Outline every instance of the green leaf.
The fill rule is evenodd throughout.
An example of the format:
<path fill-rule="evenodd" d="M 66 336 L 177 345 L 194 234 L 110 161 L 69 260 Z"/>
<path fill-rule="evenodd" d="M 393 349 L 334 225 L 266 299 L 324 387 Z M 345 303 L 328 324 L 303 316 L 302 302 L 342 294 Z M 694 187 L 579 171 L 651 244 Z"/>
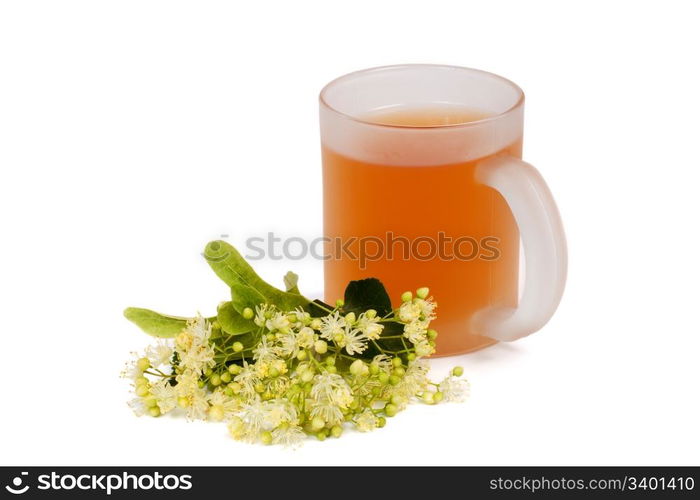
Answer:
<path fill-rule="evenodd" d="M 245 319 L 237 312 L 232 303 L 229 301 L 220 304 L 217 310 L 217 319 L 220 326 L 223 331 L 230 335 L 236 335 L 248 332 L 256 328 L 255 324 L 250 320 Z"/>
<path fill-rule="evenodd" d="M 203 254 L 212 269 L 231 289 L 235 297 L 234 287 L 241 284 L 251 289 L 264 298 L 253 305 L 257 305 L 264 302 L 276 305 L 281 310 L 291 310 L 297 307 L 307 308 L 310 301 L 299 294 L 284 292 L 265 282 L 253 269 L 234 247 L 226 242 L 219 240 L 211 242 L 207 245 Z M 234 297 L 234 307 L 240 312 L 237 307 Z M 243 295 L 250 295 L 249 292 Z"/>
<path fill-rule="evenodd" d="M 148 309 L 136 308 L 125 308 L 124 316 L 139 327 L 146 333 L 153 336 L 163 338 L 172 338 L 178 335 L 187 325 L 188 318 L 164 315 Z"/>
<path fill-rule="evenodd" d="M 300 294 L 298 286 L 298 282 L 299 276 L 295 273 L 290 271 L 285 274 L 283 279 L 285 284 L 286 290 L 289 293 Z"/>
<path fill-rule="evenodd" d="M 368 278 L 363 280 L 351 281 L 345 291 L 343 311 L 348 312 L 353 312 L 358 314 L 367 310 L 372 309 L 376 310 L 379 316 L 384 316 L 392 311 L 391 301 L 381 281 L 375 278 Z"/>
<path fill-rule="evenodd" d="M 231 302 L 232 306 L 238 314 L 241 314 L 246 307 L 255 310 L 256 306 L 266 302 L 266 298 L 261 295 L 257 290 L 247 285 L 240 283 L 234 283 L 231 287 L 231 294 L 232 298 Z"/>

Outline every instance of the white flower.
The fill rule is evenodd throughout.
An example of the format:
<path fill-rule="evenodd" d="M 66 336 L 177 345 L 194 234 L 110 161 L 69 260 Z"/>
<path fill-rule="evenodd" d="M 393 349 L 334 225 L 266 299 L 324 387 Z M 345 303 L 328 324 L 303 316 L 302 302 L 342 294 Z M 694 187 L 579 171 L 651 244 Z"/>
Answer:
<path fill-rule="evenodd" d="M 173 347 L 166 341 L 161 341 L 156 344 L 149 346 L 146 350 L 146 355 L 149 359 L 153 367 L 159 367 L 170 363 L 173 353 Z"/>
<path fill-rule="evenodd" d="M 209 407 L 208 399 L 206 389 L 197 387 L 187 398 L 188 402 L 186 409 L 186 417 L 190 420 L 197 420 L 199 419 L 204 420 L 207 418 Z"/>
<path fill-rule="evenodd" d="M 343 414 L 340 407 L 333 403 L 325 401 L 326 402 L 313 403 L 310 414 L 311 418 L 319 417 L 326 423 L 332 426 L 342 423 L 343 419 Z"/>
<path fill-rule="evenodd" d="M 377 427 L 378 419 L 371 409 L 367 408 L 360 415 L 355 418 L 355 424 L 357 429 L 361 432 L 368 432 L 373 430 Z"/>
<path fill-rule="evenodd" d="M 153 383 L 150 389 L 151 394 L 156 400 L 161 413 L 166 413 L 174 409 L 177 403 L 176 389 L 167 381 L 158 381 Z"/>
<path fill-rule="evenodd" d="M 254 319 L 254 323 L 258 326 L 261 327 L 265 326 L 267 319 L 267 314 L 272 308 L 266 304 L 263 304 L 256 306 L 256 314 Z"/>
<path fill-rule="evenodd" d="M 253 349 L 253 356 L 256 361 L 262 364 L 266 364 L 271 362 L 277 359 L 276 348 L 272 345 L 268 343 L 266 337 L 264 336 L 260 339 L 260 343 Z"/>
<path fill-rule="evenodd" d="M 120 377 L 131 380 L 132 382 L 144 375 L 143 372 L 137 365 L 137 363 L 140 358 L 137 352 L 131 352 L 132 359 L 126 363 L 125 367 L 120 374 Z"/>
<path fill-rule="evenodd" d="M 176 349 L 180 358 L 180 365 L 186 369 L 191 371 L 199 375 L 208 367 L 214 366 L 214 350 L 209 343 L 209 339 L 211 334 L 211 325 L 200 314 L 196 317 L 188 321 L 186 329 L 180 334 L 176 340 Z"/>
<path fill-rule="evenodd" d="M 228 428 L 231 435 L 234 439 L 240 440 L 246 438 L 246 425 L 244 421 L 238 416 L 233 416 L 230 420 L 228 424 Z"/>
<path fill-rule="evenodd" d="M 270 319 L 266 320 L 265 324 L 266 328 L 272 332 L 279 331 L 285 331 L 289 326 L 289 321 L 286 314 L 280 312 L 276 312 Z"/>
<path fill-rule="evenodd" d="M 313 329 L 309 327 L 303 327 L 296 335 L 296 342 L 298 347 L 306 349 L 311 349 L 313 348 L 316 337 Z"/>
<path fill-rule="evenodd" d="M 409 323 L 405 324 L 403 334 L 408 340 L 414 344 L 417 344 L 428 339 L 426 337 L 427 331 L 427 322 L 423 322 L 419 320 L 416 320 Z"/>
<path fill-rule="evenodd" d="M 333 312 L 335 313 L 326 316 L 321 319 L 320 334 L 321 337 L 328 340 L 332 340 L 334 336 L 345 333 L 346 322 L 345 318 L 341 317 L 338 311 Z"/>
<path fill-rule="evenodd" d="M 420 357 L 429 356 L 435 352 L 434 348 L 431 346 L 427 340 L 423 340 L 416 344 L 415 343 L 416 355 Z"/>
<path fill-rule="evenodd" d="M 186 329 L 193 335 L 194 341 L 200 344 L 208 344 L 211 333 L 211 324 L 199 314 L 194 318 L 188 320 Z"/>
<path fill-rule="evenodd" d="M 421 315 L 421 309 L 418 305 L 413 302 L 403 302 L 399 309 L 398 315 L 400 320 L 405 323 L 410 323 L 419 319 Z"/>
<path fill-rule="evenodd" d="M 211 367 L 215 365 L 214 357 L 215 353 L 214 349 L 209 344 L 201 344 L 195 341 L 187 351 L 179 353 L 180 357 L 180 366 L 181 366 L 198 374 L 201 374 L 207 367 Z"/>
<path fill-rule="evenodd" d="M 419 393 L 428 389 L 430 382 L 427 375 L 430 367 L 427 360 L 418 359 L 409 363 L 404 376 L 397 385 L 390 389 L 390 395 L 397 395 L 401 397 L 407 402 L 413 397 Z"/>
<path fill-rule="evenodd" d="M 197 388 L 199 380 L 199 376 L 190 370 L 185 370 L 184 372 L 177 375 L 176 377 L 177 385 L 175 386 L 176 392 L 178 396 L 187 396 Z"/>
<path fill-rule="evenodd" d="M 210 406 L 209 411 L 209 416 L 216 420 L 230 419 L 234 416 L 235 412 L 239 410 L 239 401 L 228 396 L 221 390 L 217 390 L 209 395 L 208 402 Z"/>
<path fill-rule="evenodd" d="M 439 385 L 439 391 L 443 393 L 444 401 L 451 402 L 461 402 L 465 400 L 469 394 L 470 390 L 470 386 L 467 380 L 462 379 L 449 375 Z"/>
<path fill-rule="evenodd" d="M 233 380 L 241 385 L 241 395 L 247 398 L 254 398 L 257 394 L 254 387 L 260 381 L 256 370 L 255 365 L 245 363 L 239 374 Z"/>
<path fill-rule="evenodd" d="M 178 398 L 177 400 L 186 410 L 186 415 L 189 420 L 202 419 L 206 418 L 209 407 L 206 388 L 199 388 L 199 375 L 191 370 L 187 370 L 176 377 L 177 384 L 174 389 L 174 395 Z"/>
<path fill-rule="evenodd" d="M 290 330 L 284 333 L 277 333 L 277 344 L 276 352 L 278 356 L 285 357 L 291 357 L 296 355 L 298 351 L 297 344 L 297 339 L 293 331 Z"/>
<path fill-rule="evenodd" d="M 299 426 L 295 425 L 283 424 L 272 431 L 272 444 L 279 444 L 286 447 L 296 447 L 302 443 L 306 436 L 303 430 Z"/>
<path fill-rule="evenodd" d="M 267 382 L 267 390 L 274 395 L 280 395 L 285 393 L 287 389 L 291 386 L 291 382 L 289 378 L 284 376 L 279 376 L 272 379 Z M 286 371 L 286 364 L 285 369 Z"/>
<path fill-rule="evenodd" d="M 138 397 L 130 400 L 127 404 L 132 410 L 136 416 L 143 416 L 147 411 L 143 398 Z"/>
<path fill-rule="evenodd" d="M 344 338 L 342 343 L 346 350 L 349 355 L 353 355 L 357 353 L 362 353 L 367 347 L 368 338 L 359 330 L 353 329 L 354 330 L 347 331 Z"/>
<path fill-rule="evenodd" d="M 390 357 L 384 354 L 379 354 L 374 357 L 372 363 L 379 366 L 380 370 L 389 373 L 393 369 L 392 362 Z"/>
<path fill-rule="evenodd" d="M 366 337 L 371 340 L 375 340 L 379 338 L 384 328 L 376 319 L 371 319 L 366 316 L 366 313 L 361 313 L 356 323 L 356 328 L 360 330 L 364 335 Z"/>
<path fill-rule="evenodd" d="M 256 401 L 251 404 L 245 406 L 242 410 L 239 416 L 243 424 L 243 431 L 241 434 L 241 438 L 250 441 L 254 441 L 264 429 L 266 431 L 266 418 L 267 412 L 264 403 L 260 401 Z"/>
<path fill-rule="evenodd" d="M 424 299 L 416 298 L 413 303 L 418 307 L 420 311 L 421 317 L 424 321 L 430 321 L 436 318 L 435 310 L 438 305 L 431 299 Z"/>
<path fill-rule="evenodd" d="M 283 424 L 296 425 L 297 417 L 296 409 L 288 400 L 276 399 L 264 402 L 256 401 L 243 407 L 242 411 L 239 413 L 240 423 L 235 416 L 232 419 L 229 428 L 232 434 L 239 439 L 245 439 L 251 441 L 255 441 L 262 431 L 269 431 Z"/>
<path fill-rule="evenodd" d="M 337 374 L 323 373 L 315 376 L 313 385 L 311 391 L 311 397 L 317 402 L 329 402 L 346 409 L 352 403 L 353 399 L 352 390 L 343 377 Z"/>
<path fill-rule="evenodd" d="M 292 423 L 296 424 L 297 420 L 297 411 L 295 406 L 287 400 L 283 399 L 274 399 L 264 403 L 264 407 L 266 411 L 265 421 L 267 429 L 277 427 L 284 423 Z"/>

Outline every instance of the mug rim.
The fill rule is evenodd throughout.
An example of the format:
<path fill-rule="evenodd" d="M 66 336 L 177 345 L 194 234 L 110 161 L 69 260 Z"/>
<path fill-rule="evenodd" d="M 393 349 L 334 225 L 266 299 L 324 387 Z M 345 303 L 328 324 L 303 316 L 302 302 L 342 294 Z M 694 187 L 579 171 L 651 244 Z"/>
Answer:
<path fill-rule="evenodd" d="M 391 129 L 414 129 L 419 130 L 424 129 L 428 130 L 443 129 L 458 129 L 481 125 L 501 119 L 518 110 L 524 104 L 524 91 L 512 81 L 497 74 L 478 69 L 455 65 L 419 63 L 406 64 L 386 65 L 358 70 L 342 75 L 332 80 L 323 87 L 319 94 L 319 102 L 322 107 L 343 118 L 363 125 Z M 326 98 L 328 91 L 337 84 L 366 74 L 400 69 L 405 68 L 446 69 L 464 71 L 494 78 L 515 90 L 517 94 L 517 98 L 514 103 L 503 111 L 480 119 L 463 123 L 431 125 L 400 125 L 379 123 L 357 117 L 333 107 Z"/>

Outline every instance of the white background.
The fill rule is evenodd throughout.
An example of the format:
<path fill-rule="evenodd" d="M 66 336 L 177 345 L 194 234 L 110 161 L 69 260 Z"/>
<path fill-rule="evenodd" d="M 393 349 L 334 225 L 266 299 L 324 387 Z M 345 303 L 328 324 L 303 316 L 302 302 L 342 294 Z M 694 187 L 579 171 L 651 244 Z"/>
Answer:
<path fill-rule="evenodd" d="M 699 464 L 700 372 L 698 194 L 700 112 L 699 33 L 692 2 L 517 2 L 370 1 L 334 2 L 4 1 L 0 7 L 0 385 L 0 464 Z M 570 244 L 570 274 L 565 298 L 553 320 L 537 335 L 471 355 L 434 361 L 435 376 L 460 363 L 473 385 L 473 396 L 465 405 L 413 406 L 373 434 L 349 433 L 340 440 L 310 441 L 298 451 L 238 443 L 228 438 L 224 424 L 188 424 L 180 418 L 135 418 L 126 405 L 128 384 L 117 377 L 130 350 L 142 349 L 150 340 L 120 316 L 125 305 L 140 305 L 177 314 L 210 313 L 227 292 L 199 255 L 206 241 L 228 233 L 232 242 L 273 229 L 283 235 L 318 236 L 321 229 L 321 195 L 316 94 L 328 80 L 355 69 L 406 62 L 448 63 L 490 70 L 516 81 L 527 94 L 525 159 L 539 167 L 558 201 Z M 289 267 L 301 272 L 303 291 L 321 290 L 321 266 L 316 262 L 257 262 L 264 277 L 277 283 Z"/>

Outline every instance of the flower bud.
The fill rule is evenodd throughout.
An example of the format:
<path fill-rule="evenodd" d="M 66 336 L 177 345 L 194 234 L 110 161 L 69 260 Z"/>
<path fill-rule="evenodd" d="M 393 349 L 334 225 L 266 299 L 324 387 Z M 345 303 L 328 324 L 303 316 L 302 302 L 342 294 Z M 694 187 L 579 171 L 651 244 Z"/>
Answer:
<path fill-rule="evenodd" d="M 261 442 L 266 445 L 268 445 L 272 443 L 273 437 L 270 431 L 265 431 L 260 434 L 260 436 Z"/>
<path fill-rule="evenodd" d="M 147 384 L 144 384 L 137 386 L 135 390 L 135 394 L 140 397 L 144 397 L 150 394 L 150 390 L 148 385 Z"/>
<path fill-rule="evenodd" d="M 398 408 L 395 404 L 390 403 L 386 405 L 385 404 L 384 410 L 385 414 L 389 417 L 391 417 L 395 416 L 398 412 Z"/>
<path fill-rule="evenodd" d="M 316 340 L 314 344 L 314 348 L 317 353 L 322 354 L 326 353 L 328 348 L 328 346 L 326 342 L 322 340 Z"/>
<path fill-rule="evenodd" d="M 405 291 L 401 296 L 402 303 L 403 302 L 408 302 L 412 300 L 413 296 L 411 292 L 409 291 Z"/>
<path fill-rule="evenodd" d="M 311 424 L 311 428 L 316 431 L 318 431 L 324 428 L 325 426 L 325 422 L 322 418 L 317 416 L 312 419 Z"/>
<path fill-rule="evenodd" d="M 249 307 L 245 307 L 242 313 L 243 318 L 248 320 L 253 318 L 254 316 L 254 311 Z"/>
<path fill-rule="evenodd" d="M 456 377 L 460 377 L 462 376 L 464 372 L 463 367 L 459 366 L 455 366 L 452 371 L 452 375 Z"/>
<path fill-rule="evenodd" d="M 357 359 L 351 364 L 349 369 L 351 374 L 358 376 L 362 375 L 363 373 L 367 368 L 365 364 L 361 359 Z"/>
<path fill-rule="evenodd" d="M 141 357 L 143 358 L 138 359 L 136 363 L 136 368 L 141 372 L 143 372 L 152 366 L 149 359 L 145 357 Z"/>
<path fill-rule="evenodd" d="M 422 299 L 426 299 L 428 296 L 429 292 L 429 288 L 425 287 L 421 287 L 423 288 L 419 288 L 416 293 L 417 296 Z"/>

